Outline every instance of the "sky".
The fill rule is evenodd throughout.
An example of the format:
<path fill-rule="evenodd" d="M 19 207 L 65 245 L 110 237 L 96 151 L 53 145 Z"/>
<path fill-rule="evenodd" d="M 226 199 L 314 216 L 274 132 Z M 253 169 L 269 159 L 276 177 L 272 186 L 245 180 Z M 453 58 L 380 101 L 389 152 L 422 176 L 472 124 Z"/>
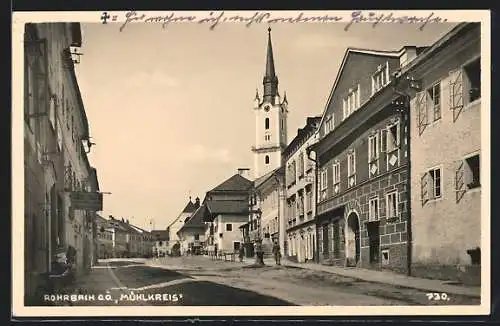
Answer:
<path fill-rule="evenodd" d="M 121 33 L 117 24 L 82 23 L 83 43 L 81 61 L 75 68 L 90 127 L 90 134 L 95 145 L 89 155 L 90 162 L 97 170 L 101 191 L 112 193 L 104 195 L 102 215 L 128 219 L 133 224 L 146 229 L 164 229 L 180 214 L 190 197 L 204 199 L 205 193 L 236 173 L 238 168 L 253 168 L 252 146 L 255 139 L 255 121 L 252 108 L 256 89 L 262 94 L 262 80 L 264 72 L 267 42 L 267 25 L 227 23 L 210 30 L 208 26 L 191 23 L 169 24 L 164 30 L 161 24 L 129 24 Z M 288 24 L 284 23 L 272 25 L 272 39 L 276 72 L 279 79 L 279 90 L 282 95 L 286 92 L 289 105 L 288 128 L 288 141 L 293 140 L 299 128 L 304 127 L 306 116 L 321 116 L 347 46 L 377 50 L 398 50 L 405 45 L 429 46 L 454 27 L 454 23 L 427 24 L 422 32 L 416 24 L 378 24 L 374 29 L 371 25 L 359 23 L 344 31 L 345 23 L 310 23 Z"/>

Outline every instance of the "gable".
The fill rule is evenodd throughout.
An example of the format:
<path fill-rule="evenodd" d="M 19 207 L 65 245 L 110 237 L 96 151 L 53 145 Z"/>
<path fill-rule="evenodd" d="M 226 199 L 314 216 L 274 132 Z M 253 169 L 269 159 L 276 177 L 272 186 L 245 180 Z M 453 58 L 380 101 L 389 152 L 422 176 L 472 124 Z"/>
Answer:
<path fill-rule="evenodd" d="M 335 129 L 343 120 L 343 102 L 351 90 L 359 86 L 360 90 L 360 95 L 359 102 L 360 106 L 372 97 L 372 76 L 377 70 L 379 66 L 385 67 L 387 63 L 389 67 L 389 76 L 399 68 L 400 63 L 399 59 L 400 55 L 400 51 L 388 52 L 348 49 L 345 55 L 334 83 L 324 111 L 319 130 L 321 139 L 325 134 L 325 117 L 329 116 L 333 114 L 334 118 L 334 125 Z"/>
<path fill-rule="evenodd" d="M 220 184 L 208 192 L 221 192 L 246 191 L 251 187 L 253 183 L 249 180 L 238 174 L 236 174 L 231 177 Z"/>

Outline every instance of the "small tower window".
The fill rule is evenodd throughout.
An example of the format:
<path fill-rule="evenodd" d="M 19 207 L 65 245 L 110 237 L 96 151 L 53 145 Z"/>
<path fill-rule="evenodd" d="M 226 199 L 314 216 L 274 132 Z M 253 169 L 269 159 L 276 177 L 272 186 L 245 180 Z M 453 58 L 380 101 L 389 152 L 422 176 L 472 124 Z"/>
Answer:
<path fill-rule="evenodd" d="M 265 164 L 269 164 L 269 157 L 267 154 L 265 157 Z"/>
<path fill-rule="evenodd" d="M 265 118 L 265 129 L 268 130 L 269 128 L 269 118 Z"/>

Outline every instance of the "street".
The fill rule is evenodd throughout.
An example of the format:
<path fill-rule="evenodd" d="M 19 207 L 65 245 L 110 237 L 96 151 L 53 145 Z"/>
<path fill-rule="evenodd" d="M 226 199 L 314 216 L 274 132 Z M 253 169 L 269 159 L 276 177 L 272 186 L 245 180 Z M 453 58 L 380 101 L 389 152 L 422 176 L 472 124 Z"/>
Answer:
<path fill-rule="evenodd" d="M 367 282 L 333 274 L 289 266 L 267 265 L 263 267 L 255 267 L 249 262 L 214 261 L 202 256 L 174 257 L 154 259 L 120 259 L 104 260 L 94 267 L 91 273 L 80 278 L 71 293 L 77 295 L 65 297 L 47 296 L 45 301 L 61 300 L 71 301 L 72 305 L 170 305 L 203 306 L 267 306 L 304 305 L 308 306 L 331 305 L 442 305 L 479 304 L 481 299 L 464 296 L 451 295 L 448 301 L 429 301 L 425 291 L 379 283 Z"/>

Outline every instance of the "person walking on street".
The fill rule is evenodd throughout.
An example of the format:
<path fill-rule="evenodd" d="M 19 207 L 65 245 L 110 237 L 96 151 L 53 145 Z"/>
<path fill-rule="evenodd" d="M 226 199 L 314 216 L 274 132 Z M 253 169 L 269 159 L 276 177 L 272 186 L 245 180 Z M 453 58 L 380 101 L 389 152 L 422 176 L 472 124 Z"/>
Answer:
<path fill-rule="evenodd" d="M 239 261 L 241 262 L 243 261 L 244 253 L 244 247 L 242 246 L 240 246 L 239 251 Z"/>
<path fill-rule="evenodd" d="M 280 247 L 277 241 L 275 241 L 273 245 L 272 251 L 275 259 L 276 265 L 280 265 L 280 261 L 281 257 Z"/>
<path fill-rule="evenodd" d="M 262 242 L 261 240 L 256 240 L 255 245 L 256 258 L 257 257 L 256 263 L 260 265 L 264 265 L 263 257 L 264 253 L 263 249 Z"/>

